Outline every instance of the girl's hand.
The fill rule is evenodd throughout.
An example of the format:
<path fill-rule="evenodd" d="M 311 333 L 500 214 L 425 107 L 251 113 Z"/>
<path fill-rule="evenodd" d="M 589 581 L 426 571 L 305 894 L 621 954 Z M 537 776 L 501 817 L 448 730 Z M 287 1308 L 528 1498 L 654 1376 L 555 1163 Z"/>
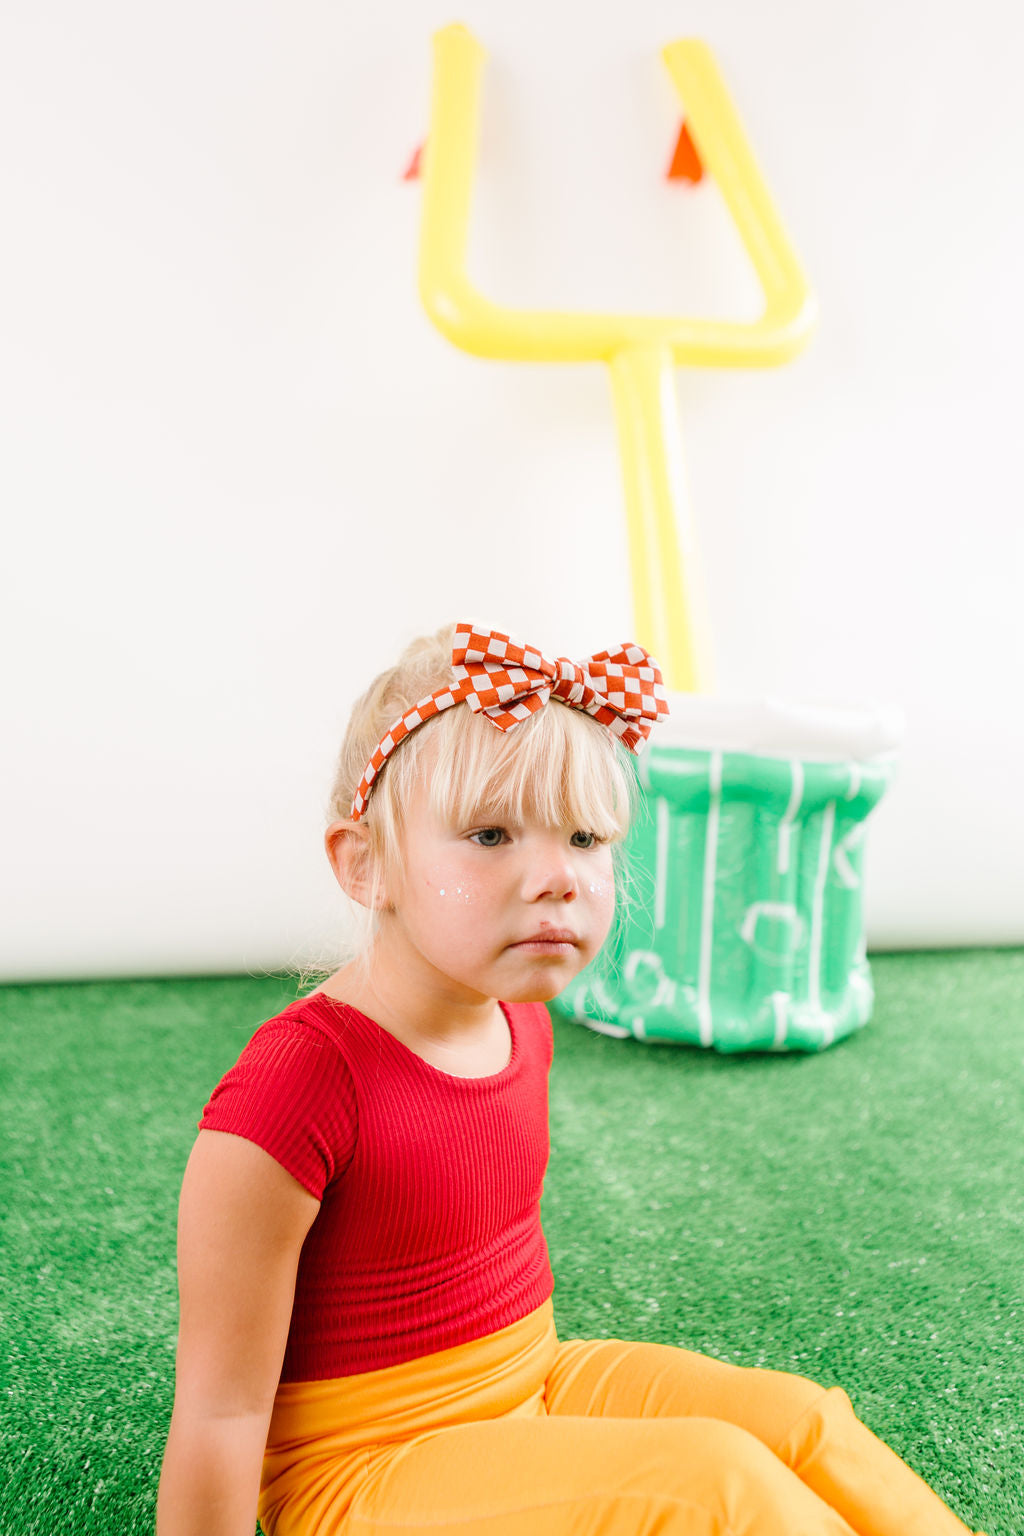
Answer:
<path fill-rule="evenodd" d="M 157 1506 L 157 1536 L 253 1536 L 263 1454 L 289 1327 L 299 1251 L 319 1208 L 319 1202 L 261 1148 L 239 1136 L 201 1130 L 185 1171 L 179 1214 L 178 1251 L 180 1318 L 175 1399 Z"/>

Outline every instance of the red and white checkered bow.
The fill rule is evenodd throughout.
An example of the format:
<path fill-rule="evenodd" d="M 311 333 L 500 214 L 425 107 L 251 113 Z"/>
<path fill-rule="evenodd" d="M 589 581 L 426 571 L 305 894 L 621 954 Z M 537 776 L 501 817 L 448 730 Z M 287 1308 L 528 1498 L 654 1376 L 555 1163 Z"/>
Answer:
<path fill-rule="evenodd" d="M 577 663 L 563 657 L 548 660 L 536 649 L 516 643 L 506 634 L 457 625 L 452 658 L 455 683 L 432 693 L 409 710 L 388 731 L 373 754 L 352 802 L 351 819 L 357 822 L 365 810 L 374 781 L 387 758 L 412 730 L 443 710 L 461 702 L 484 714 L 497 727 L 506 731 L 544 706 L 550 697 L 589 714 L 612 731 L 628 749 L 638 754 L 656 721 L 670 712 L 659 666 L 641 646 L 626 641 L 617 652 L 600 652 Z"/>

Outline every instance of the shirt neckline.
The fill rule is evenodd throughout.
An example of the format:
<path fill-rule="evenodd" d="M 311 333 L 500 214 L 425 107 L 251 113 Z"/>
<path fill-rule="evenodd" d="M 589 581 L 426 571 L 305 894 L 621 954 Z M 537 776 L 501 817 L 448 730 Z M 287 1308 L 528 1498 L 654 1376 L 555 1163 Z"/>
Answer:
<path fill-rule="evenodd" d="M 520 1053 L 519 1031 L 510 1006 L 499 999 L 498 1005 L 508 1026 L 511 1042 L 510 1058 L 503 1067 L 494 1073 L 466 1076 L 450 1073 L 430 1062 L 391 1032 L 350 1003 L 322 992 L 316 992 L 296 1000 L 295 1006 L 316 1004 L 326 1006 L 328 1013 L 344 1012 L 364 1020 L 376 1033 L 425 1070 L 455 1084 L 494 1084 L 510 1074 L 518 1064 Z"/>

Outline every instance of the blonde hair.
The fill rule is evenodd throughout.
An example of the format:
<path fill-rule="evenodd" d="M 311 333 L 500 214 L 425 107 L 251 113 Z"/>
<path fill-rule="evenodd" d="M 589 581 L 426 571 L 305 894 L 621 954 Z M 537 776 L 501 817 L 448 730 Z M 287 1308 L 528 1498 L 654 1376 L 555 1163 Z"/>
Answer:
<path fill-rule="evenodd" d="M 520 821 L 528 817 L 590 833 L 616 845 L 626 834 L 636 797 L 636 781 L 629 754 L 605 727 L 584 712 L 554 701 L 505 732 L 463 703 L 444 710 L 404 738 L 378 775 L 361 821 L 366 825 L 371 910 L 381 904 L 389 876 L 400 868 L 402 839 L 406 831 L 405 809 L 420 779 L 426 749 L 437 751 L 430 773 L 430 806 L 445 822 L 470 824 L 483 815 Z M 372 753 L 391 725 L 421 699 L 453 682 L 451 658 L 455 624 L 410 643 L 394 666 L 378 676 L 354 706 L 341 749 L 327 812 L 330 822 L 349 820 L 353 797 Z M 365 948 L 375 925 L 363 923 L 360 948 Z"/>

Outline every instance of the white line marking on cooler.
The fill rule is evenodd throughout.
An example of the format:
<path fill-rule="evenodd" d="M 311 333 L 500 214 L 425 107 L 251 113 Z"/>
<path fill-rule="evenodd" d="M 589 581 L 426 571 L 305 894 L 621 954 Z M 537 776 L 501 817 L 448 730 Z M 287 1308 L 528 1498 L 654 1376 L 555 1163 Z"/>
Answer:
<path fill-rule="evenodd" d="M 711 964 L 714 919 L 715 880 L 717 860 L 717 844 L 720 820 L 723 770 L 723 753 L 711 752 L 709 766 L 709 798 L 703 876 L 702 911 L 697 996 L 696 1002 L 701 1044 L 707 1046 L 712 1045 L 712 1022 L 710 1002 Z"/>
<path fill-rule="evenodd" d="M 792 779 L 790 801 L 779 825 L 778 859 L 777 872 L 781 874 L 787 873 L 789 869 L 792 826 L 803 799 L 804 787 L 804 772 L 802 763 L 797 759 L 791 759 L 790 764 Z"/>
<path fill-rule="evenodd" d="M 821 996 L 821 955 L 823 940 L 823 911 L 825 887 L 830 863 L 836 813 L 836 801 L 827 802 L 823 816 L 821 837 L 813 893 L 810 944 L 809 1001 L 816 1013 L 822 1015 Z M 831 1040 L 831 1022 L 827 1021 L 825 1026 L 826 1036 Z"/>
<path fill-rule="evenodd" d="M 669 807 L 666 799 L 659 797 L 656 802 L 656 862 L 655 885 L 655 929 L 661 929 L 665 925 L 668 854 L 668 839 L 670 822 Z"/>
<path fill-rule="evenodd" d="M 771 994 L 775 1025 L 773 1045 L 776 1050 L 784 1047 L 787 1036 L 788 1017 L 790 998 L 786 992 L 775 992 Z"/>

